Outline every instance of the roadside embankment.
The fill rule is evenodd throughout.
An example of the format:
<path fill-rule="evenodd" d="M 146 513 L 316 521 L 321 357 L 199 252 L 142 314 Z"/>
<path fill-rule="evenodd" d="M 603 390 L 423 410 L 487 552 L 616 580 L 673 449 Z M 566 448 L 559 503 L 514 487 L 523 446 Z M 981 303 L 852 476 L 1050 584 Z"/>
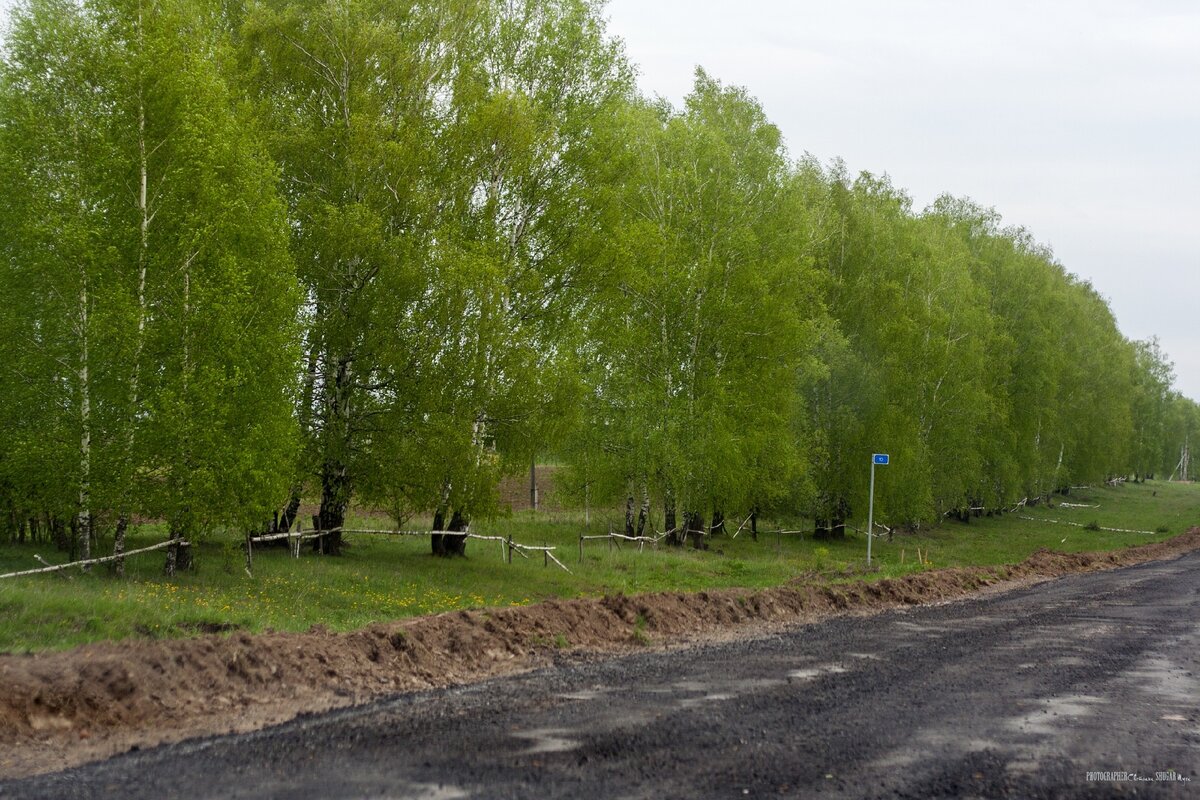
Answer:
<path fill-rule="evenodd" d="M 308 713 L 367 702 L 390 694 L 457 684 L 549 665 L 564 654 L 616 654 L 650 646 L 663 647 L 753 633 L 767 626 L 813 622 L 840 613 L 871 613 L 891 608 L 963 598 L 987 587 L 1005 588 L 1073 573 L 1109 569 L 1176 556 L 1200 547 L 1200 527 L 1167 541 L 1098 553 L 1060 553 L 1041 549 L 1018 565 L 940 569 L 880 580 L 797 582 L 773 589 L 667 593 L 551 601 L 524 607 L 452 612 L 337 633 L 318 627 L 303 633 L 232 634 L 173 640 L 128 640 L 90 644 L 62 652 L 0 656 L 0 777 L 14 777 L 56 770 L 128 750 L 197 736 L 254 730 Z"/>

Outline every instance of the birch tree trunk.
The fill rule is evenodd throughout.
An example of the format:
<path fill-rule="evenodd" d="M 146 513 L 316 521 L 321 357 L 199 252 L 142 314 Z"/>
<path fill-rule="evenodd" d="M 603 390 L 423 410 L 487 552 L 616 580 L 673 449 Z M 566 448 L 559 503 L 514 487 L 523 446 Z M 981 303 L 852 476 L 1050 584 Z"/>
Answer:
<path fill-rule="evenodd" d="M 465 556 L 467 537 L 463 536 L 445 535 L 443 545 L 446 556 Z M 469 527 L 469 519 L 462 508 L 456 508 L 453 514 L 447 530 L 451 532 L 459 532 L 466 533 Z"/>
<path fill-rule="evenodd" d="M 137 203 L 139 222 L 139 238 L 137 254 L 137 315 L 133 359 L 129 389 L 128 430 L 126 440 L 125 462 L 127 473 L 125 477 L 127 488 L 118 512 L 118 520 L 114 537 L 113 556 L 121 556 L 126 550 L 126 534 L 130 518 L 128 486 L 133 482 L 134 454 L 138 408 L 141 401 L 140 390 L 140 367 L 144 348 L 147 315 L 146 286 L 150 227 L 152 219 L 148 204 L 148 161 L 146 137 L 146 111 L 143 90 L 139 84 L 138 93 L 138 131 L 137 136 L 138 158 L 138 190 Z M 118 578 L 125 575 L 124 558 L 118 558 L 113 565 Z M 138 40 L 141 45 L 142 14 L 139 7 L 138 22 Z"/>
<path fill-rule="evenodd" d="M 641 488 L 642 490 L 642 502 L 639 510 L 637 522 L 636 535 L 639 537 L 643 536 L 646 531 L 650 508 L 650 499 L 647 481 L 643 479 Z"/>
<path fill-rule="evenodd" d="M 446 516 L 451 488 L 450 481 L 443 481 L 439 501 L 435 511 L 432 524 L 431 549 L 434 556 L 444 557 L 448 555 L 445 544 Z"/>
<path fill-rule="evenodd" d="M 664 503 L 664 529 L 667 534 L 667 542 L 672 545 L 678 546 L 682 545 L 684 541 L 684 537 L 680 531 L 676 530 L 677 526 L 676 511 L 676 503 L 673 494 L 668 490 L 665 496 Z"/>
<path fill-rule="evenodd" d="M 167 550 L 164 572 L 169 577 L 173 577 L 179 569 L 187 570 L 192 565 L 190 548 L 181 548 L 179 542 L 192 538 L 189 501 L 187 484 L 188 478 L 186 463 L 189 458 L 190 443 L 186 434 L 183 444 L 185 467 L 181 492 L 184 498 L 184 505 L 171 524 L 170 537 L 172 544 Z M 189 375 L 191 367 L 189 318 L 190 314 L 191 272 L 191 257 L 184 263 L 183 276 L 183 314 L 182 339 L 182 392 L 186 403 L 189 391 Z"/>
<path fill-rule="evenodd" d="M 340 555 L 342 536 L 339 529 L 343 527 L 352 489 L 352 483 L 348 461 L 351 442 L 351 423 L 353 383 L 352 358 L 343 356 L 337 359 L 332 384 L 326 379 L 326 423 L 332 430 L 327 431 L 326 451 L 321 468 L 321 481 L 322 491 L 319 519 L 321 530 L 334 532 L 314 540 L 314 550 L 325 555 Z"/>
<path fill-rule="evenodd" d="M 538 491 L 536 465 L 536 456 L 531 455 L 530 462 L 530 506 L 533 511 L 537 512 L 539 502 Z"/>
<path fill-rule="evenodd" d="M 86 274 L 81 282 L 79 304 L 80 337 L 81 343 L 78 372 L 81 434 L 80 443 L 79 488 L 77 531 L 80 541 L 81 560 L 89 560 L 91 556 L 92 523 L 91 510 L 91 390 L 89 379 L 89 341 L 88 285 Z"/>
<path fill-rule="evenodd" d="M 317 357 L 319 344 L 316 340 L 309 343 L 305 375 L 301 396 L 301 403 L 298 414 L 300 431 L 306 437 L 311 436 L 312 418 L 312 408 L 317 370 Z M 288 503 L 279 519 L 276 532 L 289 531 L 297 519 L 302 497 L 303 481 L 298 479 L 292 487 Z M 319 307 L 315 317 L 320 318 Z"/>

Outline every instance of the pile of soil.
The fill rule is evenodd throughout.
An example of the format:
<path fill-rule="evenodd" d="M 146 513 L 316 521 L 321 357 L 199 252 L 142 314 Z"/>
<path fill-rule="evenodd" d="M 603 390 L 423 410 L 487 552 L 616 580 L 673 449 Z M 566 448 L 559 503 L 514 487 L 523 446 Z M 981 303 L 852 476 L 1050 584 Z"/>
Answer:
<path fill-rule="evenodd" d="M 671 646 L 759 631 L 764 624 L 796 624 L 847 612 L 868 613 L 895 607 L 950 600 L 996 584 L 1007 586 L 1073 573 L 1107 569 L 1175 556 L 1200 547 L 1200 527 L 1172 540 L 1104 553 L 1060 553 L 1042 549 L 1016 566 L 942 569 L 868 583 L 795 584 L 766 590 L 728 590 L 552 601 L 525 607 L 455 612 L 379 625 L 346 634 L 316 627 L 305 633 L 232 634 L 176 640 L 131 640 L 90 644 L 66 652 L 0 656 L 0 777 L 14 777 L 56 770 L 127 750 L 201 735 L 256 730 L 307 713 L 352 705 L 400 692 L 455 684 L 550 665 L 564 653 L 615 653 L 653 646 Z"/>

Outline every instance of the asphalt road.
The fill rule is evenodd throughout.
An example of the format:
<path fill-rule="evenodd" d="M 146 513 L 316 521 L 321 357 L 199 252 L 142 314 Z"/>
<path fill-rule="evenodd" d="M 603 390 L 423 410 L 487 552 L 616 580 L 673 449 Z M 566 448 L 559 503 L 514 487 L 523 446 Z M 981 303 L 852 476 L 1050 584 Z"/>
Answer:
<path fill-rule="evenodd" d="M 693 649 L 582 663 L 458 689 L 413 694 L 363 708 L 303 719 L 258 734 L 210 739 L 121 756 L 107 762 L 0 786 L 3 798 L 438 798 L 667 798 L 795 796 L 862 797 L 1015 797 L 1200 796 L 1200 553 L 1176 560 L 1072 577 L 993 597 L 873 616 L 841 618 L 770 637 Z M 1155 782 L 1156 773 L 1172 771 L 1182 780 Z"/>

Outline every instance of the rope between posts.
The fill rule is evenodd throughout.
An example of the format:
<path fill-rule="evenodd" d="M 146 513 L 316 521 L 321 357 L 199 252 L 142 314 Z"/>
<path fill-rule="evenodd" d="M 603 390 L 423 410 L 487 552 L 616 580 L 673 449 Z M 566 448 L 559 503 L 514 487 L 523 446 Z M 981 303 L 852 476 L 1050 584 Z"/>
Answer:
<path fill-rule="evenodd" d="M 285 539 L 294 541 L 318 538 L 334 533 L 357 535 L 408 536 L 420 536 L 441 535 L 462 537 L 479 541 L 489 541 L 500 542 L 504 545 L 511 548 L 519 555 L 528 560 L 530 552 L 544 552 L 561 567 L 566 569 L 558 559 L 552 555 L 556 547 L 525 545 L 511 540 L 507 537 L 481 535 L 463 531 L 432 531 L 389 529 L 357 529 L 341 527 L 328 530 L 305 533 L 284 533 L 272 534 L 251 538 L 250 543 L 259 543 Z"/>
<path fill-rule="evenodd" d="M 1088 526 L 1081 523 L 1059 520 L 1033 518 L 1028 516 L 1018 515 L 1019 519 L 1041 523 L 1059 524 L 1082 528 L 1087 528 Z M 1151 535 L 1155 535 L 1154 531 L 1134 530 L 1103 527 L 1098 527 L 1099 531 Z"/>
<path fill-rule="evenodd" d="M 72 562 L 0 575 L 1 579 L 54 572 L 76 567 L 81 567 L 113 562 L 129 557 L 153 551 L 164 549 L 173 545 L 181 547 L 190 547 L 190 543 L 184 540 L 171 539 L 148 547 L 127 551 L 121 554 Z M 44 562 L 40 557 L 35 555 L 38 560 Z"/>

